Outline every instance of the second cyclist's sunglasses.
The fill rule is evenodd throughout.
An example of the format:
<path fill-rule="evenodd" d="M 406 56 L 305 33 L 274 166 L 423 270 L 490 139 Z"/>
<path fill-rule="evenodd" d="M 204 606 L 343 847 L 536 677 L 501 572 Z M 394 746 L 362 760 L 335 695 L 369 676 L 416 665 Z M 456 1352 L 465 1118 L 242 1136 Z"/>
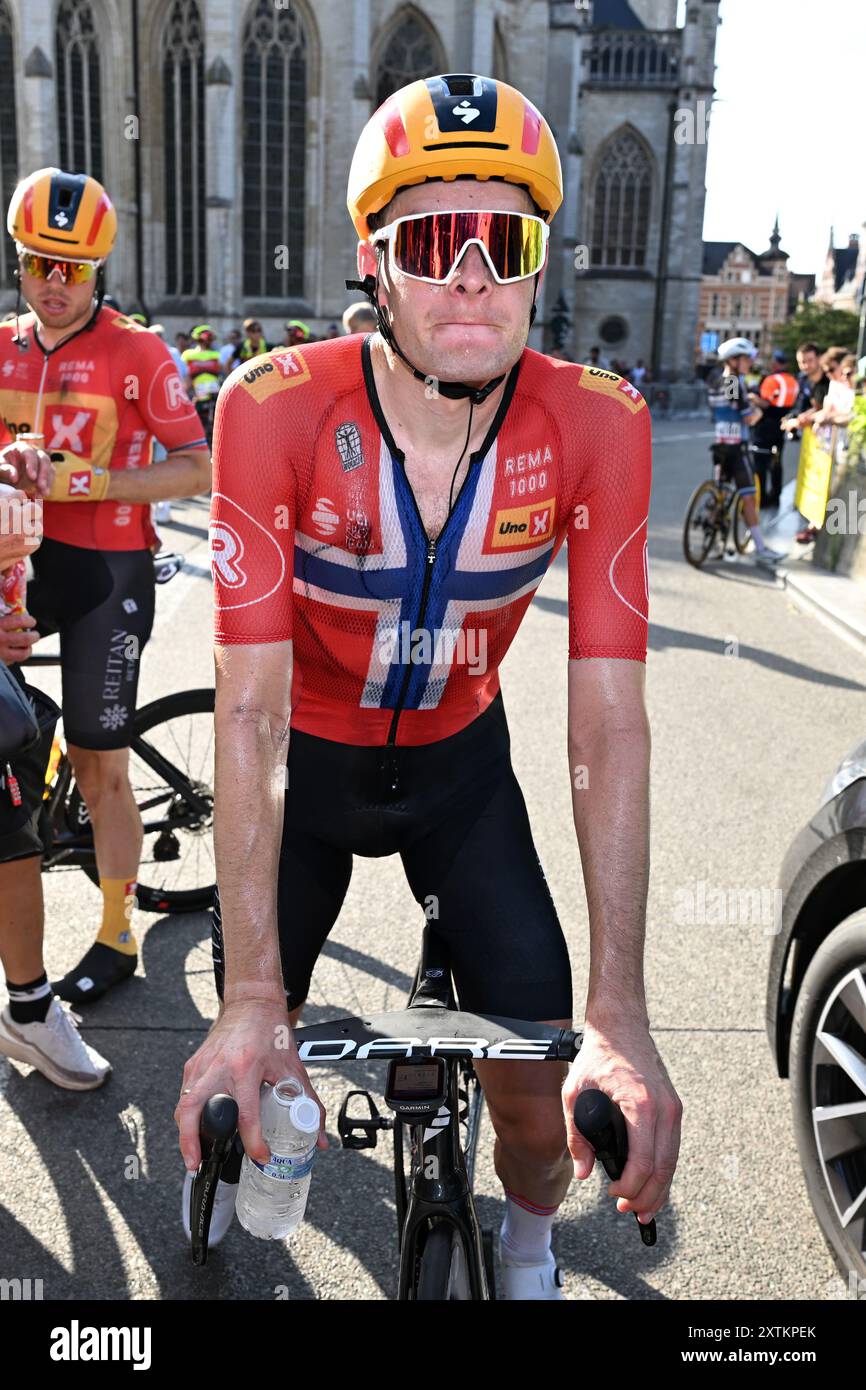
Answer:
<path fill-rule="evenodd" d="M 520 212 L 477 209 L 423 213 L 402 217 L 373 232 L 371 244 L 390 244 L 393 263 L 399 271 L 411 278 L 433 284 L 445 284 L 470 245 L 477 245 L 496 281 L 501 284 L 513 283 L 536 275 L 544 267 L 549 227 L 540 217 Z"/>
<path fill-rule="evenodd" d="M 21 251 L 19 255 L 19 261 L 23 270 L 39 279 L 47 280 L 53 272 L 59 268 L 65 284 L 79 284 L 84 283 L 92 278 L 100 266 L 101 261 L 88 261 L 61 259 L 43 255 L 32 251 Z"/>

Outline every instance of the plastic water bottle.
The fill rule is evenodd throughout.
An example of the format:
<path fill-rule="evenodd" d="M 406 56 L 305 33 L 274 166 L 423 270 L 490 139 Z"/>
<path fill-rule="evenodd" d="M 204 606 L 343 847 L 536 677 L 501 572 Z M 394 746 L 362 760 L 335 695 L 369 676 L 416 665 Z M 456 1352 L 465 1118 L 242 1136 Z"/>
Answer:
<path fill-rule="evenodd" d="M 261 1121 L 264 1138 L 270 1149 L 270 1161 L 263 1165 L 245 1155 L 243 1160 L 237 1194 L 236 1213 L 239 1221 L 252 1235 L 265 1239 L 282 1239 L 296 1229 L 304 1217 L 320 1125 L 320 1111 L 316 1102 L 305 1094 L 299 1080 L 289 1076 L 272 1087 L 265 1082 L 261 1089 Z"/>

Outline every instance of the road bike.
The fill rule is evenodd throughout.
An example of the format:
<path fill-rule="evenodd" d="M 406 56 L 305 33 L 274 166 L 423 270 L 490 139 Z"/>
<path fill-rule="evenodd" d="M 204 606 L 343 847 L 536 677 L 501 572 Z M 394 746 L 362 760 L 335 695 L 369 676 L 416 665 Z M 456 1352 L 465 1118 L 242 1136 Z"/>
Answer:
<path fill-rule="evenodd" d="M 213 848 L 213 734 L 214 690 L 204 688 L 177 692 L 157 699 L 136 711 L 130 748 L 129 778 L 144 827 L 144 842 L 136 890 L 137 906 L 146 911 L 165 913 L 196 912 L 212 908 L 216 878 Z M 39 832 L 45 850 L 42 862 L 43 873 L 81 868 L 94 883 L 99 883 L 90 818 L 62 740 L 55 735 L 40 815 Z M 156 582 L 167 583 L 183 566 L 182 556 L 163 553 L 155 558 Z M 34 653 L 28 660 L 26 669 L 61 665 L 60 653 Z"/>
<path fill-rule="evenodd" d="M 744 554 L 750 542 L 750 531 L 745 519 L 743 498 L 732 480 L 723 478 L 721 464 L 714 460 L 712 477 L 699 484 L 692 495 L 687 508 L 683 532 L 683 546 L 686 560 L 695 567 L 701 567 L 708 558 L 719 558 L 726 550 Z M 760 507 L 759 483 L 756 475 L 755 506 Z"/>
<path fill-rule="evenodd" d="M 524 1020 L 467 1013 L 459 1008 L 445 944 L 428 923 L 424 928 L 421 956 L 405 1010 L 343 1018 L 293 1030 L 300 1058 L 305 1065 L 357 1060 L 388 1061 L 384 1101 L 394 1116 L 382 1115 L 369 1091 L 349 1091 L 340 1109 L 337 1128 L 344 1149 L 375 1148 L 379 1132 L 392 1131 L 399 1267 L 397 1297 L 400 1301 L 470 1301 L 495 1299 L 493 1233 L 480 1226 L 472 1191 L 484 1095 L 473 1063 L 480 1059 L 572 1062 L 581 1047 L 582 1033 Z M 243 1150 L 237 1130 L 238 1107 L 231 1096 L 213 1096 L 203 1108 L 200 1126 L 202 1159 L 192 1184 L 189 1211 L 193 1263 L 202 1265 L 207 1261 L 210 1218 L 218 1180 L 237 1183 Z M 602 1092 L 582 1091 L 575 1112 L 576 1121 L 613 1180 L 621 1175 L 627 1159 L 626 1127 L 621 1112 Z M 644 1244 L 656 1244 L 655 1221 L 638 1226 Z M 362 1098 L 366 1113 L 349 1113 L 357 1097 Z"/>

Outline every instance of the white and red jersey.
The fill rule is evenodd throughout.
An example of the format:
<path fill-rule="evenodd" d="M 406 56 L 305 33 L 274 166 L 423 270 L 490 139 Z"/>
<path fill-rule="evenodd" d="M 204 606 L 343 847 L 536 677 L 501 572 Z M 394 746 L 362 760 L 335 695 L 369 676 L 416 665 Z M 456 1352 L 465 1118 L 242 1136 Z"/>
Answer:
<path fill-rule="evenodd" d="M 13 343 L 16 320 L 0 324 L 0 444 L 11 442 L 18 433 L 43 433 L 45 450 L 75 455 L 94 467 L 117 469 L 145 468 L 152 462 L 153 436 L 170 452 L 207 447 L 201 422 L 182 384 L 167 346 L 153 333 L 109 307 L 103 306 L 92 328 L 81 331 L 47 353 L 39 341 L 35 315 L 30 311 L 18 317 L 20 344 Z M 82 548 L 125 551 L 149 548 L 155 538 L 148 504 L 79 501 L 43 503 L 44 536 Z M 87 484 L 85 469 L 77 480 L 74 471 L 69 478 L 70 489 Z"/>
<path fill-rule="evenodd" d="M 646 546 L 651 472 L 650 414 L 638 390 L 610 371 L 565 363 L 526 349 L 507 381 L 499 408 L 439 537 L 431 545 L 377 396 L 367 338 L 355 335 L 296 348 L 279 348 L 236 369 L 222 390 L 216 414 L 211 535 L 218 644 L 294 642 L 293 727 L 327 739 L 361 745 L 383 744 L 394 737 L 394 712 L 400 714 L 396 742 L 421 745 L 456 733 L 484 710 L 499 690 L 498 668 L 540 581 L 567 536 L 569 585 L 569 656 L 646 660 L 648 613 Z"/>

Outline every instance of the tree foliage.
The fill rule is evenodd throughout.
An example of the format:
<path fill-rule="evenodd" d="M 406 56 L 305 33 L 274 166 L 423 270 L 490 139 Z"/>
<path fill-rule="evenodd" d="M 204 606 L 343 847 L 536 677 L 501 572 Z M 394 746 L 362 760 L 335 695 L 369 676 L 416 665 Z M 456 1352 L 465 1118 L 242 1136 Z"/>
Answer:
<path fill-rule="evenodd" d="M 799 306 L 794 316 L 785 322 L 773 325 L 771 331 L 772 345 L 785 351 L 792 366 L 794 362 L 796 348 L 802 341 L 814 341 L 823 350 L 833 346 L 843 347 L 852 352 L 856 350 L 859 322 L 857 314 L 846 310 L 838 310 L 824 304 L 808 302 Z"/>

